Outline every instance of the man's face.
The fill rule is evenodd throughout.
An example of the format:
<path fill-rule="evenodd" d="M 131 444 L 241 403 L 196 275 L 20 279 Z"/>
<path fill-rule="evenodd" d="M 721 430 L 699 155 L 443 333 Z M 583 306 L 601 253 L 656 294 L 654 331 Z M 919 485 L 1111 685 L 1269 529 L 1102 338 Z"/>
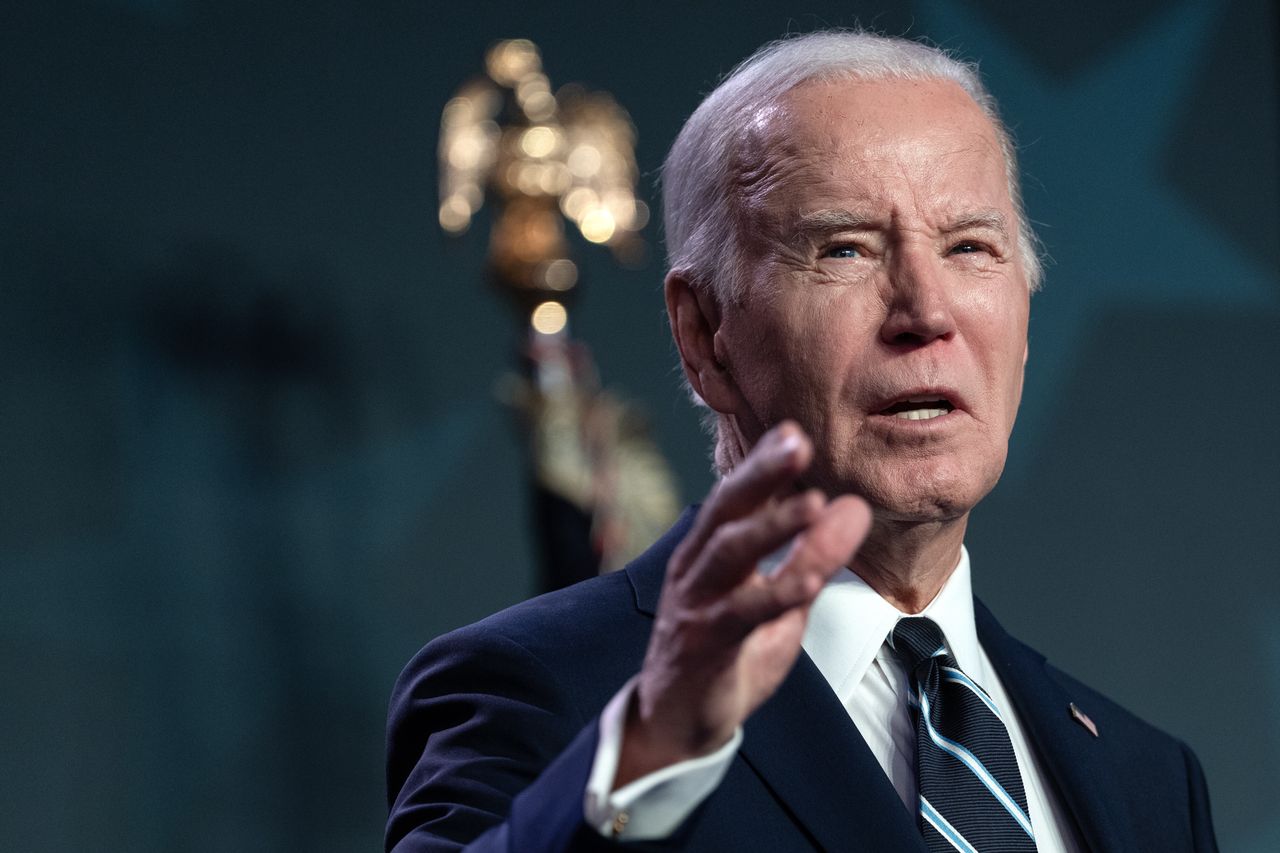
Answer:
<path fill-rule="evenodd" d="M 948 81 L 843 82 L 804 84 L 761 113 L 748 133 L 741 174 L 738 238 L 748 294 L 740 304 L 723 305 L 714 340 L 716 354 L 731 378 L 730 411 L 746 447 L 785 417 L 797 420 L 815 441 L 815 460 L 805 482 L 831 494 L 853 492 L 868 498 L 881 521 L 955 518 L 965 513 L 993 487 L 1002 470 L 1020 396 L 1026 352 L 1029 293 L 1017 245 L 1017 223 L 999 144 L 990 122 L 962 90 Z"/>

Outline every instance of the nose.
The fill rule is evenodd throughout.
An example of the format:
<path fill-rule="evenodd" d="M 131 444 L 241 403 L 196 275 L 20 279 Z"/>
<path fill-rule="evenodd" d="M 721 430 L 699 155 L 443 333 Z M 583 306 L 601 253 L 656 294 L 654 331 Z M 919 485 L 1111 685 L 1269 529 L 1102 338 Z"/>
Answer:
<path fill-rule="evenodd" d="M 887 311 L 880 333 L 882 341 L 893 346 L 922 346 L 939 339 L 950 339 L 956 330 L 947 278 L 941 259 L 931 251 L 912 247 L 899 252 L 890 267 L 888 287 Z"/>

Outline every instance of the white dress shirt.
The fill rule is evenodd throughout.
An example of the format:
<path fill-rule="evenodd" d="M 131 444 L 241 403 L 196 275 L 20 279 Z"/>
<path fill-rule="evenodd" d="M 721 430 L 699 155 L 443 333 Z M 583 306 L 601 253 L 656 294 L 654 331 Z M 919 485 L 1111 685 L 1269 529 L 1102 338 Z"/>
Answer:
<path fill-rule="evenodd" d="M 853 572 L 845 568 L 832 579 L 813 604 L 802 646 L 830 685 L 913 817 L 916 810 L 915 733 L 907 706 L 908 673 L 885 641 L 904 614 L 886 601 Z M 586 821 L 603 834 L 629 840 L 657 839 L 670 835 L 720 783 L 743 737 L 740 728 L 729 743 L 712 754 L 664 768 L 611 792 L 621 746 L 623 724 L 634 683 L 633 678 L 610 702 L 601 716 L 599 744 L 584 799 Z M 1030 745 L 1022 724 L 976 634 L 968 553 L 962 547 L 960 561 L 940 592 L 921 614 L 936 622 L 961 670 L 986 690 L 1006 722 L 1024 785 L 1038 850 L 1042 853 L 1075 853 L 1082 849 L 1068 815 Z"/>

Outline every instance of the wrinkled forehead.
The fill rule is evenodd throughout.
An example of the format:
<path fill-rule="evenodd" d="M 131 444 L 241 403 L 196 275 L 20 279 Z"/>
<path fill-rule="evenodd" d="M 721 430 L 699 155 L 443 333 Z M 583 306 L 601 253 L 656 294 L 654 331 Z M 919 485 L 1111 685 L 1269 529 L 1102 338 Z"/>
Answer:
<path fill-rule="evenodd" d="M 735 196 L 743 213 L 759 215 L 798 205 L 859 201 L 868 204 L 884 203 L 895 190 L 931 197 L 937 204 L 978 204 L 1013 209 L 1003 152 L 993 123 L 957 84 L 940 80 L 840 81 L 803 84 L 752 111 L 734 153 Z"/>

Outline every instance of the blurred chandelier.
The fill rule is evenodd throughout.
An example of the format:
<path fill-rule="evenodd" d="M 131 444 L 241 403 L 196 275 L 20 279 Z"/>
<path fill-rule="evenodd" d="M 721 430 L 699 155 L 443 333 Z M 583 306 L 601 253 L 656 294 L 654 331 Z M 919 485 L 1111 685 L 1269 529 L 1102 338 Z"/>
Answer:
<path fill-rule="evenodd" d="M 578 281 L 578 269 L 569 256 L 563 220 L 569 219 L 588 242 L 607 245 L 622 264 L 641 262 L 645 248 L 638 233 L 648 221 L 648 207 L 636 197 L 635 131 L 626 112 L 607 94 L 568 84 L 553 94 L 536 46 L 524 38 L 495 43 L 486 56 L 486 75 L 465 83 L 443 110 L 439 148 L 440 176 L 439 225 L 450 234 L 463 234 L 487 198 L 495 204 L 490 240 L 490 265 L 498 283 L 523 302 L 537 331 L 554 334 L 565 321 L 564 298 Z"/>

